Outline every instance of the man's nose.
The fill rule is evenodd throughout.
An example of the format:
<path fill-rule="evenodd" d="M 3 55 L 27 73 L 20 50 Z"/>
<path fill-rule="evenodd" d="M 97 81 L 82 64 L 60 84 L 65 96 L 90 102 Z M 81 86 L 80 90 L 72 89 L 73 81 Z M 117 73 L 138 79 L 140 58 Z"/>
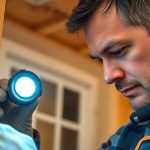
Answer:
<path fill-rule="evenodd" d="M 117 65 L 115 65 L 111 63 L 112 64 L 105 64 L 104 67 L 104 79 L 107 84 L 111 84 L 115 82 L 116 81 L 122 80 L 124 78 L 125 74 L 122 68 Z"/>

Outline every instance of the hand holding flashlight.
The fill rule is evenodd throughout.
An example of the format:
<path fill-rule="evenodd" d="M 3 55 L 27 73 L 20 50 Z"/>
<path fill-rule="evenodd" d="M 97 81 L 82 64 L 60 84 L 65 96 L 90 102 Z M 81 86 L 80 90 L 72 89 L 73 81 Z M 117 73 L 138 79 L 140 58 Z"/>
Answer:
<path fill-rule="evenodd" d="M 29 94 L 22 93 L 18 88 L 18 91 L 17 88 L 15 92 L 15 96 L 11 93 L 13 91 L 14 93 L 14 90 L 10 89 L 11 88 L 7 85 L 12 86 L 12 82 L 13 82 L 13 86 L 16 88 L 20 87 L 19 85 L 21 81 L 18 80 L 23 76 L 21 75 L 19 79 L 18 76 L 16 80 L 15 74 L 10 80 L 5 79 L 1 79 L 0 82 L 0 123 L 8 124 L 20 132 L 21 132 L 30 136 L 32 136 L 32 114 L 34 111 L 38 103 L 37 99 L 40 95 L 41 93 L 37 96 L 38 95 L 33 92 L 37 91 L 35 89 L 29 92 L 31 93 Z M 11 80 L 15 77 L 15 83 L 14 81 Z M 27 87 L 25 91 L 28 91 Z M 23 98 L 25 95 L 25 101 Z M 17 96 L 17 99 L 15 99 L 15 97 L 16 96 Z M 16 82 L 17 81 L 19 81 L 20 82 Z M 12 94 L 11 96 L 10 93 Z M 18 101 L 19 99 L 19 103 Z M 21 84 L 22 86 L 22 83 Z M 17 104 L 14 104 L 15 103 Z"/>

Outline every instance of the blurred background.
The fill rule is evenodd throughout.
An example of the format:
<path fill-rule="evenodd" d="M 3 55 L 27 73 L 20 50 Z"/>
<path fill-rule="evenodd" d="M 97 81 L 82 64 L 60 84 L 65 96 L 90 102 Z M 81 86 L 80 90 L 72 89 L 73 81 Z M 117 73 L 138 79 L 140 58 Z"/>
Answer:
<path fill-rule="evenodd" d="M 101 143 L 105 142 L 110 135 L 115 132 L 117 128 L 128 121 L 128 117 L 131 112 L 131 110 L 126 99 L 116 92 L 113 86 L 106 86 L 103 80 L 103 67 L 89 58 L 87 46 L 85 42 L 81 30 L 79 33 L 71 34 L 67 32 L 65 24 L 69 15 L 78 2 L 78 0 L 1 0 L 0 5 L 1 9 L 0 9 L 2 15 L 0 16 L 1 22 L 2 38 L 0 54 L 0 77 L 6 77 L 8 78 L 18 70 L 23 69 L 31 70 L 39 75 L 43 84 L 43 93 L 40 99 L 40 103 L 34 114 L 33 125 L 41 134 L 41 150 L 93 150 L 98 148 Z"/>

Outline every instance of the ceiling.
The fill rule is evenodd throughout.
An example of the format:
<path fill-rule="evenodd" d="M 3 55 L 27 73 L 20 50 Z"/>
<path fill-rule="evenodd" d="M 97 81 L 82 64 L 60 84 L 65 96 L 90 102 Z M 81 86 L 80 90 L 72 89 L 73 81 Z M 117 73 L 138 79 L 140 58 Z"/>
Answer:
<path fill-rule="evenodd" d="M 77 4 L 78 0 L 6 0 L 5 20 L 6 19 L 8 19 L 22 26 L 24 26 L 30 30 L 37 33 L 41 36 L 43 36 L 47 38 L 48 39 L 52 39 L 63 44 L 64 46 L 64 44 L 70 48 L 70 50 L 76 51 L 82 55 L 87 57 L 87 47 L 82 36 L 82 33 L 80 32 L 76 34 L 71 34 L 67 32 L 65 24 L 67 19 L 67 18 L 76 4 Z M 33 4 L 27 1 L 39 2 L 37 1 L 48 1 L 43 4 L 39 5 Z"/>

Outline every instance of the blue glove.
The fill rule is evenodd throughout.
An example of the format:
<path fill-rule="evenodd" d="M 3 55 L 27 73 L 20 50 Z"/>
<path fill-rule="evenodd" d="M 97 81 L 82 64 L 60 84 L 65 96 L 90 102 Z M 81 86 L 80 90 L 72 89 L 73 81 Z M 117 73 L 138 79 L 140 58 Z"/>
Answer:
<path fill-rule="evenodd" d="M 33 136 L 32 121 L 32 115 L 38 103 L 38 101 L 35 101 L 27 105 L 23 106 L 21 106 L 14 104 L 9 100 L 7 92 L 8 80 L 6 79 L 1 79 L 0 82 L 0 123 L 1 123 L 9 125 L 15 129 L 20 132 L 28 135 L 32 137 Z"/>

